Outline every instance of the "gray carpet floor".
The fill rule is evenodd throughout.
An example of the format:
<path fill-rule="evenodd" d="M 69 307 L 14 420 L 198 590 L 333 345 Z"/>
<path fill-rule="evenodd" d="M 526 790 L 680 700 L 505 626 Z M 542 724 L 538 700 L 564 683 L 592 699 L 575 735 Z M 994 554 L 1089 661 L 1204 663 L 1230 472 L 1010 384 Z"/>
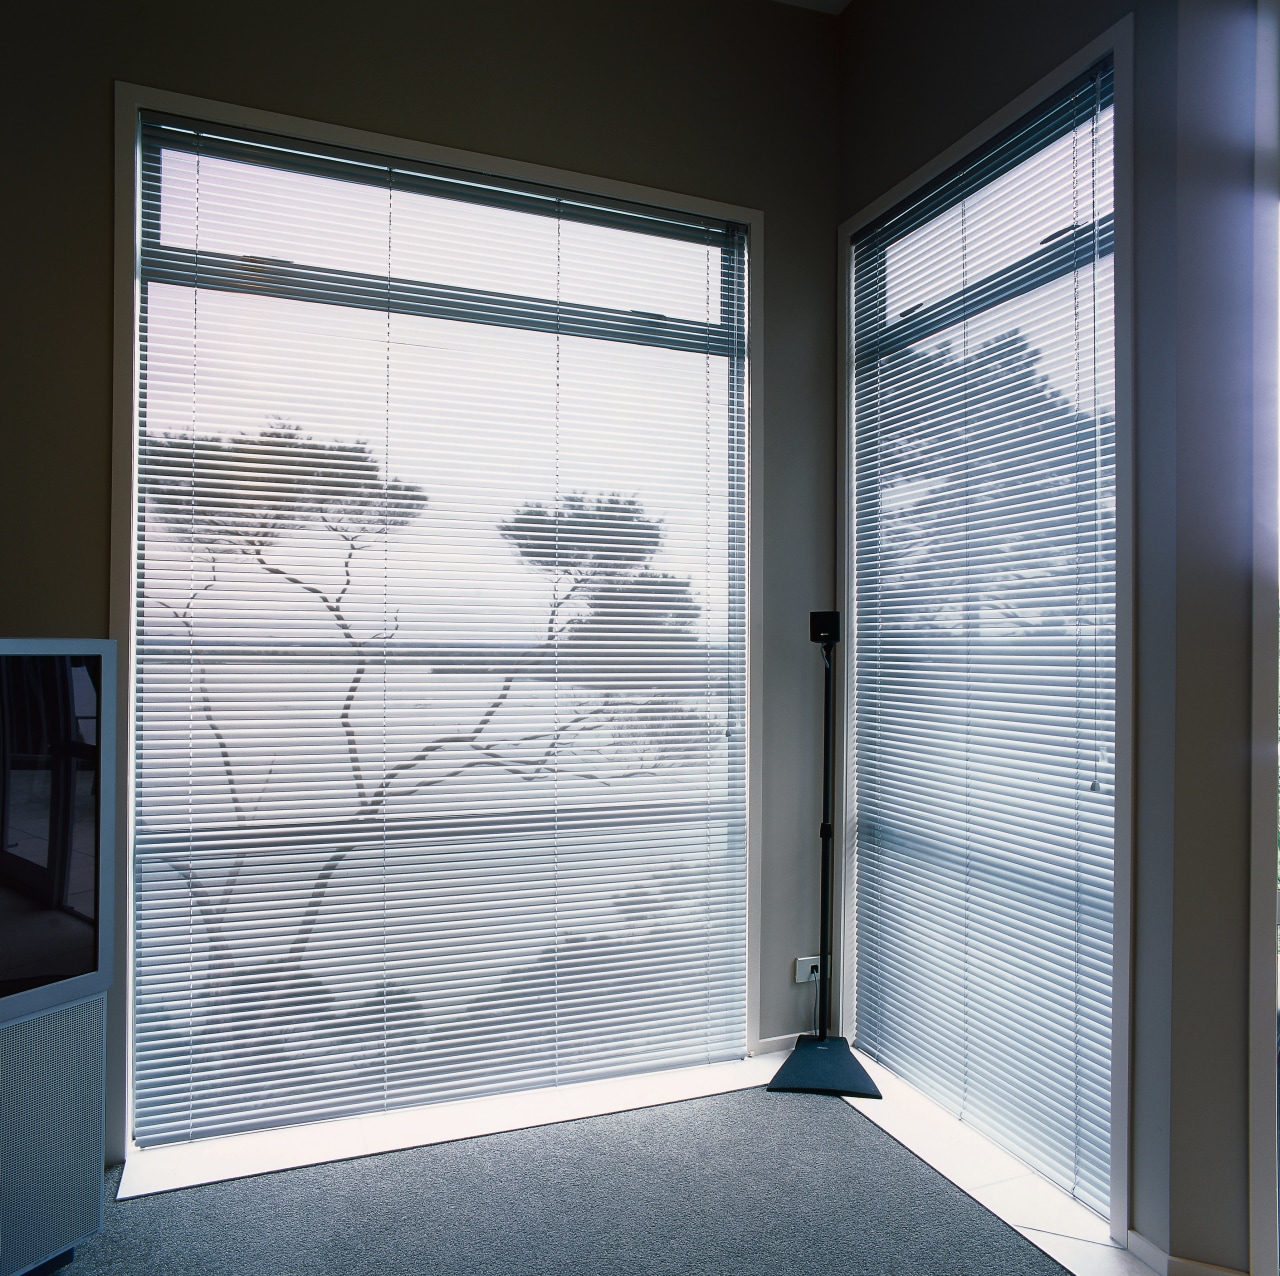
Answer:
<path fill-rule="evenodd" d="M 742 1272 L 802 1276 L 1062 1276 L 1064 1269 L 855 1111 L 838 1099 L 753 1090 L 116 1202 L 117 1169 L 109 1175 L 104 1232 L 79 1250 L 66 1276 L 364 1276 L 435 1274 L 708 1276 Z"/>

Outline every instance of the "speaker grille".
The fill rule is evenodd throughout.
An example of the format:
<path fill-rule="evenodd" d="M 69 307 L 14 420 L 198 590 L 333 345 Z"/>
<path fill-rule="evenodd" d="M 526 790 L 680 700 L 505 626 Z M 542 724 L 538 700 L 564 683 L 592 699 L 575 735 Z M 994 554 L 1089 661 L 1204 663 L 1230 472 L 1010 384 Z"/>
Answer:
<path fill-rule="evenodd" d="M 103 1173 L 104 998 L 99 997 L 74 1006 L 56 1010 L 0 1029 L 0 1276 L 9 1276 L 72 1246 L 101 1228 Z"/>

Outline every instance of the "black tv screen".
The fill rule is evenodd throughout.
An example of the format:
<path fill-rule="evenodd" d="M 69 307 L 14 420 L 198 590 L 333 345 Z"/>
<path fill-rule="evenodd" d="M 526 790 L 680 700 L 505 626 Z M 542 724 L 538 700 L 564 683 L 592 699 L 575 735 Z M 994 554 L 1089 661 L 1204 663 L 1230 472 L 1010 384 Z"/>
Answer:
<path fill-rule="evenodd" d="M 0 654 L 0 998 L 99 970 L 100 878 L 102 790 L 103 656 L 83 654 Z"/>

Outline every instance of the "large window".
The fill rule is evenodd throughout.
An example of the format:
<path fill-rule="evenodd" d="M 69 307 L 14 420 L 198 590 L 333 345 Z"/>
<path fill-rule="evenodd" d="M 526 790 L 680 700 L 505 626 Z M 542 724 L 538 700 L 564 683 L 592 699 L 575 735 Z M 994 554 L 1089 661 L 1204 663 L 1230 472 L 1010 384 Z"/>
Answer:
<path fill-rule="evenodd" d="M 850 780 L 857 1041 L 860 1046 L 1099 1210 L 1107 1210 L 1109 1186 L 1115 596 L 1112 79 L 1104 64 L 854 239 L 854 542 L 851 556 L 856 615 L 851 707 L 856 726 Z"/>
<path fill-rule="evenodd" d="M 134 1137 L 142 1146 L 742 1055 L 745 1044 L 745 230 L 723 222 L 159 116 L 142 121 L 133 775 L 135 912 Z"/>

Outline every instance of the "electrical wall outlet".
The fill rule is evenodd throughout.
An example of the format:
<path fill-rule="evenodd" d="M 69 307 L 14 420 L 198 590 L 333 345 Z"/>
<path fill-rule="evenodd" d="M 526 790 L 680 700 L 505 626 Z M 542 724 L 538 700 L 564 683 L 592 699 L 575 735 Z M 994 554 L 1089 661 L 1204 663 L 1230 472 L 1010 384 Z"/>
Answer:
<path fill-rule="evenodd" d="M 794 964 L 794 981 L 798 984 L 806 984 L 818 976 L 820 969 L 820 956 L 796 958 Z"/>

